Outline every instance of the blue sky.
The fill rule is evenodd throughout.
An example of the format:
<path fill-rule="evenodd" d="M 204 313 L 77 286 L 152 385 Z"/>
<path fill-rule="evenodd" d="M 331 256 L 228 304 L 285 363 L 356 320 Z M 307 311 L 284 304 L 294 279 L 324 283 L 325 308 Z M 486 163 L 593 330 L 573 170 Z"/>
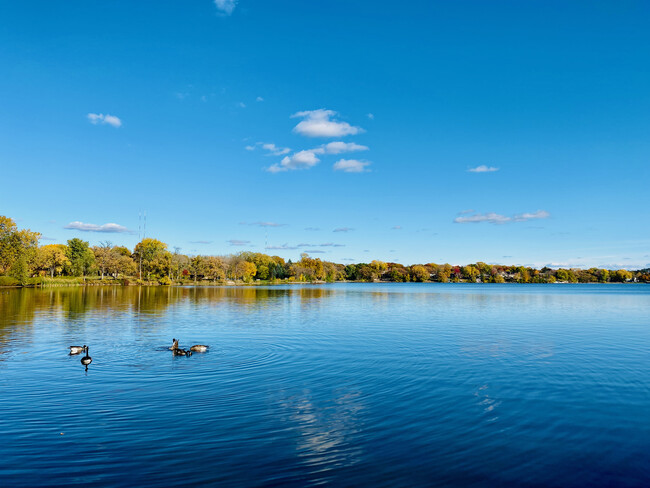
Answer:
<path fill-rule="evenodd" d="M 505 264 L 643 267 L 650 264 L 649 168 L 650 156 L 650 3 L 643 1 L 453 1 L 311 1 L 213 0 L 140 2 L 71 0 L 66 2 L 3 2 L 0 6 L 0 212 L 45 235 L 44 244 L 80 237 L 94 244 L 107 240 L 132 247 L 138 240 L 138 213 L 147 213 L 147 233 L 188 254 L 226 254 L 248 249 L 295 259 L 304 250 L 319 258 L 345 263 L 379 259 L 404 263 L 447 262 L 458 264 L 480 261 Z"/>

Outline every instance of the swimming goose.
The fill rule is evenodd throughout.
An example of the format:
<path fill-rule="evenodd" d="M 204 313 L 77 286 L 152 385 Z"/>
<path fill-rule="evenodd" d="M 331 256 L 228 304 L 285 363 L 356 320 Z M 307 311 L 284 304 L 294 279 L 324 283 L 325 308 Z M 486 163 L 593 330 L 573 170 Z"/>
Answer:
<path fill-rule="evenodd" d="M 87 346 L 83 345 L 85 346 L 69 346 L 70 352 L 69 354 L 71 355 L 75 355 L 80 354 L 80 353 L 85 351 L 85 347 Z"/>
<path fill-rule="evenodd" d="M 191 350 L 179 349 L 178 348 L 172 350 L 174 356 L 190 356 L 192 355 L 192 351 Z"/>
<path fill-rule="evenodd" d="M 173 351 L 178 349 L 178 344 L 179 340 L 174 338 L 173 339 L 173 343 L 171 347 L 168 349 Z"/>
<path fill-rule="evenodd" d="M 85 370 L 87 371 L 89 363 L 90 365 L 92 361 L 92 359 L 89 355 L 88 350 L 88 346 L 84 346 L 85 351 L 86 355 L 80 359 L 81 364 L 85 366 Z"/>
<path fill-rule="evenodd" d="M 209 347 L 210 346 L 204 345 L 192 345 L 190 349 L 191 351 L 200 352 L 206 352 Z"/>

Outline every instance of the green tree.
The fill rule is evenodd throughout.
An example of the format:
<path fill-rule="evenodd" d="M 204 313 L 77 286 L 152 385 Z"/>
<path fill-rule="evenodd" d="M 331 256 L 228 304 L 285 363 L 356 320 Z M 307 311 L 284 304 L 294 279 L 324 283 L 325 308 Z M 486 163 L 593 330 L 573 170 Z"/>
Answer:
<path fill-rule="evenodd" d="M 69 272 L 74 276 L 81 276 L 85 278 L 86 275 L 95 263 L 95 257 L 92 251 L 89 247 L 89 243 L 78 238 L 74 238 L 67 241 L 67 257 L 69 261 Z"/>
<path fill-rule="evenodd" d="M 27 279 L 35 263 L 40 235 L 39 233 L 30 231 L 29 229 L 19 230 L 12 219 L 4 216 L 0 216 L 0 274 L 8 274 L 24 283 Z"/>

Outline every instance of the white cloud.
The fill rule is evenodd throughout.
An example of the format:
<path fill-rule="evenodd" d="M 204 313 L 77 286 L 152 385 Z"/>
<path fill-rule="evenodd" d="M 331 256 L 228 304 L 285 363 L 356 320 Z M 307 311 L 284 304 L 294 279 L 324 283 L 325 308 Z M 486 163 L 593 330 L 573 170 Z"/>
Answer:
<path fill-rule="evenodd" d="M 194 244 L 203 244 L 205 245 L 210 244 L 214 241 L 201 240 L 197 240 L 199 241 L 189 241 L 189 243 Z"/>
<path fill-rule="evenodd" d="M 112 126 L 118 128 L 122 125 L 122 121 L 116 116 L 108 114 L 105 115 L 103 114 L 88 113 L 87 117 L 91 123 L 96 125 L 99 124 L 107 124 Z"/>
<path fill-rule="evenodd" d="M 364 168 L 372 163 L 366 162 L 358 160 L 350 159 L 352 160 L 341 159 L 334 164 L 333 168 L 337 171 L 342 171 L 350 173 L 359 173 L 368 171 Z"/>
<path fill-rule="evenodd" d="M 348 152 L 364 151 L 369 149 L 368 147 L 354 143 L 347 143 L 339 141 L 326 144 L 316 148 L 299 151 L 290 156 L 286 156 L 279 164 L 275 164 L 268 168 L 268 171 L 273 173 L 291 170 L 308 169 L 319 163 L 321 159 L 316 155 L 337 154 Z M 342 170 L 348 172 L 360 172 L 364 171 L 364 167 L 371 163 L 352 160 L 341 160 L 334 165 L 335 170 Z M 290 148 L 280 148 L 272 144 L 263 144 L 262 147 L 268 150 L 273 155 L 279 155 L 288 153 Z"/>
<path fill-rule="evenodd" d="M 259 95 L 256 99 L 257 102 L 263 102 L 264 100 L 264 98 L 260 96 Z"/>
<path fill-rule="evenodd" d="M 539 210 L 537 212 L 531 213 L 525 213 L 516 215 L 512 218 L 514 222 L 522 222 L 534 219 L 544 219 L 550 217 L 550 215 L 547 211 Z"/>
<path fill-rule="evenodd" d="M 287 154 L 292 150 L 287 147 L 281 147 L 277 146 L 273 143 L 268 143 L 258 142 L 253 145 L 248 145 L 244 148 L 249 151 L 253 151 L 260 147 L 270 153 L 266 154 L 269 156 L 273 155 L 274 156 L 278 156 Z"/>
<path fill-rule="evenodd" d="M 108 223 L 100 225 L 85 223 L 78 221 L 74 221 L 65 226 L 64 225 L 64 229 L 75 230 L 86 232 L 116 233 L 127 233 L 131 232 L 126 227 L 119 225 L 115 223 Z"/>
<path fill-rule="evenodd" d="M 320 160 L 315 154 L 313 150 L 302 150 L 290 156 L 285 156 L 279 164 L 275 164 L 268 168 L 268 171 L 273 173 L 291 170 L 308 169 L 316 165 Z"/>
<path fill-rule="evenodd" d="M 309 137 L 339 137 L 358 134 L 365 131 L 359 127 L 352 126 L 348 123 L 339 121 L 334 119 L 337 114 L 335 111 L 322 109 L 308 111 L 300 111 L 290 117 L 295 118 L 304 118 L 294 127 L 293 131 L 299 134 Z"/>
<path fill-rule="evenodd" d="M 279 147 L 272 143 L 265 143 L 267 144 L 262 144 L 262 148 L 270 152 L 271 155 L 275 155 L 276 156 L 288 154 L 291 150 L 290 148 L 286 147 L 283 148 Z"/>
<path fill-rule="evenodd" d="M 355 230 L 353 229 L 355 228 L 345 227 L 341 227 L 334 229 L 333 232 L 347 232 Z"/>
<path fill-rule="evenodd" d="M 375 117 L 374 114 L 370 113 L 367 114 L 368 119 L 373 120 L 374 120 Z"/>
<path fill-rule="evenodd" d="M 400 225 L 396 225 L 392 227 L 392 230 L 401 230 L 402 228 L 402 226 Z"/>
<path fill-rule="evenodd" d="M 242 102 L 239 102 L 238 105 L 241 108 L 246 108 L 246 104 Z"/>
<path fill-rule="evenodd" d="M 237 4 L 238 0 L 214 0 L 215 6 L 216 4 L 217 9 L 223 12 L 228 15 L 232 14 L 232 13 L 235 8 Z"/>
<path fill-rule="evenodd" d="M 369 149 L 367 146 L 361 145 L 354 143 L 347 143 L 339 141 L 333 142 L 321 146 L 325 154 L 339 154 L 349 152 L 365 151 Z"/>
<path fill-rule="evenodd" d="M 468 172 L 481 173 L 491 172 L 495 172 L 499 170 L 499 168 L 495 167 L 489 167 L 485 165 L 481 165 L 474 168 L 472 168 L 468 169 Z"/>
<path fill-rule="evenodd" d="M 535 219 L 544 219 L 550 217 L 549 213 L 540 209 L 539 211 L 532 213 L 524 213 L 515 215 L 511 217 L 491 212 L 483 214 L 479 213 L 455 218 L 453 223 L 477 223 L 486 222 L 494 224 L 503 224 L 513 222 L 523 222 Z"/>

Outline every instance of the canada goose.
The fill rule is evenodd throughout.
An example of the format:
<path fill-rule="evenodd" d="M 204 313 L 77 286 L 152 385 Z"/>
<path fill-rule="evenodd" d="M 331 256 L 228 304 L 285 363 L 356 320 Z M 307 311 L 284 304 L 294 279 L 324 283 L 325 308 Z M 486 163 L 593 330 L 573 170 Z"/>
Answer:
<path fill-rule="evenodd" d="M 80 353 L 85 351 L 86 346 L 85 345 L 83 346 L 69 346 L 70 352 L 69 354 L 71 355 L 75 355 L 80 354 Z"/>
<path fill-rule="evenodd" d="M 84 346 L 85 351 L 86 355 L 80 359 L 81 364 L 85 366 L 85 370 L 87 371 L 89 363 L 90 365 L 92 361 L 92 359 L 89 355 L 88 350 L 88 346 Z"/>
<path fill-rule="evenodd" d="M 173 343 L 171 347 L 168 349 L 173 351 L 178 349 L 178 344 L 179 340 L 174 338 L 173 339 Z"/>
<path fill-rule="evenodd" d="M 178 348 L 172 350 L 174 356 L 190 356 L 192 355 L 192 351 L 191 350 L 179 349 Z"/>
<path fill-rule="evenodd" d="M 190 349 L 191 351 L 200 352 L 205 352 L 208 350 L 209 346 L 205 345 L 192 345 Z"/>

